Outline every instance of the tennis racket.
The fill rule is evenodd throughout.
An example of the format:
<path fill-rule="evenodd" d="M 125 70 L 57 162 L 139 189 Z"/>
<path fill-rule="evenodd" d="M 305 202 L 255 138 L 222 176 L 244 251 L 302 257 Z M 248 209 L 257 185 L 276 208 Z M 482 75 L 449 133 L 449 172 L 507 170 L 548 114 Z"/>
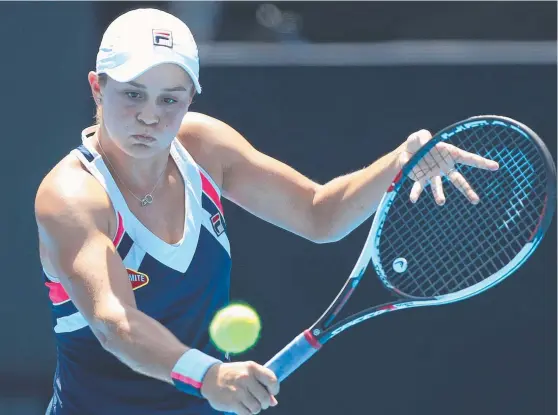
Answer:
<path fill-rule="evenodd" d="M 516 271 L 533 253 L 547 230 L 554 214 L 556 193 L 556 169 L 550 153 L 540 138 L 528 127 L 512 119 L 499 116 L 476 116 L 449 126 L 436 134 L 414 154 L 397 175 L 380 202 L 367 238 L 357 262 L 340 292 L 320 318 L 309 328 L 299 335 L 265 364 L 281 382 L 312 356 L 327 342 L 344 331 L 366 320 L 393 311 L 425 306 L 444 305 L 469 298 L 494 286 Z M 447 152 L 445 143 L 497 162 L 500 169 L 493 171 L 480 169 L 463 164 L 455 164 L 454 168 L 468 181 L 480 198 L 478 204 L 473 204 L 451 183 L 444 186 L 446 201 L 443 206 L 437 205 L 433 197 L 422 195 L 414 204 L 408 199 L 415 180 L 419 180 L 423 163 L 432 163 L 434 152 Z M 361 280 L 370 262 L 383 285 L 397 297 L 397 301 L 368 308 L 343 319 L 337 317 Z"/>

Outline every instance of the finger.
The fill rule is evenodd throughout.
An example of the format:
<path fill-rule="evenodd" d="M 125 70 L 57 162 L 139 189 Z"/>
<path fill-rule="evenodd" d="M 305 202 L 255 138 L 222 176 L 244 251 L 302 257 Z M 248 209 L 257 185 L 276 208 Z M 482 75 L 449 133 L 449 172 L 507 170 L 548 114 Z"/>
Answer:
<path fill-rule="evenodd" d="M 279 392 L 279 383 L 275 374 L 269 369 L 255 363 L 253 367 L 253 372 L 258 381 L 266 387 L 269 392 L 273 395 L 277 395 Z"/>
<path fill-rule="evenodd" d="M 444 196 L 443 190 L 442 181 L 440 176 L 434 176 L 431 182 L 431 187 L 433 195 L 437 204 L 441 206 L 445 203 L 445 194 Z"/>
<path fill-rule="evenodd" d="M 250 409 L 245 406 L 241 401 L 234 406 L 234 413 L 238 415 L 252 415 L 252 413 Z"/>
<path fill-rule="evenodd" d="M 448 149 L 440 146 L 445 143 L 443 143 L 439 143 L 427 152 L 413 169 L 417 178 L 419 179 L 423 177 L 432 177 L 440 174 L 450 165 L 452 165 L 452 157 Z"/>
<path fill-rule="evenodd" d="M 433 156 L 430 151 L 423 157 L 413 169 L 413 172 L 417 180 L 426 179 L 432 176 L 437 172 L 441 171 L 441 167 L 437 160 Z"/>
<path fill-rule="evenodd" d="M 276 396 L 271 395 L 271 402 L 270 406 L 272 406 L 273 407 L 278 405 L 278 402 L 276 398 L 274 397 Z"/>
<path fill-rule="evenodd" d="M 262 407 L 262 406 L 258 400 L 253 395 L 248 389 L 242 391 L 241 396 L 241 403 L 249 410 L 251 414 L 257 414 L 261 411 Z"/>
<path fill-rule="evenodd" d="M 493 171 L 499 169 L 499 164 L 495 161 L 482 157 L 476 154 L 465 151 L 460 149 L 456 149 L 456 161 L 459 163 L 478 168 Z"/>
<path fill-rule="evenodd" d="M 415 181 L 412 187 L 410 194 L 410 201 L 415 204 L 419 197 L 422 192 L 424 187 L 422 181 Z"/>
<path fill-rule="evenodd" d="M 462 174 L 456 171 L 452 171 L 448 176 L 448 177 L 455 187 L 464 195 L 468 198 L 471 203 L 476 204 L 479 202 L 479 197 L 466 180 L 462 175 Z"/>
<path fill-rule="evenodd" d="M 258 401 L 262 409 L 266 409 L 270 406 L 271 402 L 271 398 L 272 396 L 263 384 L 259 382 L 256 378 L 251 378 L 247 384 L 247 389 L 250 394 Z"/>
<path fill-rule="evenodd" d="M 457 147 L 450 145 L 446 143 L 437 143 L 432 149 L 429 153 L 432 155 L 437 162 L 438 167 L 442 170 L 448 166 L 453 166 L 456 161 L 455 159 L 456 155 Z"/>

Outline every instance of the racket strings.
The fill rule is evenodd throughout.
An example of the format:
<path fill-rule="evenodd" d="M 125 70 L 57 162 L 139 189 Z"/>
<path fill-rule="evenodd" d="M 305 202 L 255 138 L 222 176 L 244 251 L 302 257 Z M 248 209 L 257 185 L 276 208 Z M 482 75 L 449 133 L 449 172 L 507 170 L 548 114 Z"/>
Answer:
<path fill-rule="evenodd" d="M 507 265 L 528 242 L 539 220 L 544 200 L 546 185 L 546 173 L 544 161 L 535 145 L 519 131 L 500 125 L 489 125 L 456 133 L 445 143 L 498 162 L 501 168 L 497 171 L 487 171 L 461 164 L 455 166 L 479 196 L 481 203 L 474 205 L 446 178 L 444 182 L 445 206 L 438 206 L 431 195 L 424 193 L 414 205 L 408 199 L 414 181 L 429 174 L 430 169 L 443 171 L 449 156 L 454 157 L 446 145 L 436 145 L 431 151 L 440 151 L 440 165 L 431 164 L 437 160 L 430 155 L 426 161 L 429 167 L 425 171 L 416 166 L 412 170 L 411 179 L 404 180 L 394 199 L 383 227 L 379 246 L 382 266 L 389 282 L 402 293 L 415 297 L 433 297 L 458 291 L 478 283 L 494 274 Z M 391 265 L 402 257 L 407 261 L 407 269 L 396 271 Z"/>
<path fill-rule="evenodd" d="M 435 245 L 432 239 L 424 241 L 414 241 L 418 250 L 418 255 L 411 255 L 411 260 L 414 264 L 418 258 L 423 258 L 435 252 L 438 257 L 435 261 L 442 262 L 451 259 L 451 249 L 457 243 L 465 244 L 460 247 L 470 261 L 472 258 L 467 249 L 474 239 L 472 238 L 464 238 L 464 242 L 459 240 L 457 236 L 451 237 L 451 235 L 441 230 L 434 233 L 439 239 Z M 448 279 L 444 281 L 440 280 L 435 283 L 431 283 L 428 290 L 421 289 L 421 283 L 424 285 L 430 283 L 427 279 L 424 283 L 418 279 L 406 279 L 406 281 L 399 281 L 395 277 L 393 283 L 398 285 L 403 292 L 407 292 L 412 285 L 419 290 L 422 296 L 429 296 L 431 292 L 435 292 L 441 289 L 441 284 L 448 286 L 458 281 Z M 412 229 L 410 234 L 402 236 L 406 239 L 411 235 L 415 235 L 421 227 L 427 226 L 428 222 L 423 215 L 417 222 L 419 222 Z M 452 218 L 452 223 L 448 226 L 458 226 L 463 219 L 462 215 L 458 214 Z M 437 250 L 436 245 L 442 247 L 442 250 Z M 424 270 L 430 272 L 435 272 L 435 269 Z"/>
<path fill-rule="evenodd" d="M 438 255 L 437 262 L 445 263 L 451 260 L 452 254 L 452 249 L 457 243 L 461 244 L 460 248 L 469 261 L 473 261 L 470 250 L 471 245 L 477 241 L 473 234 L 475 232 L 474 228 L 464 228 L 465 235 L 461 235 L 449 233 L 440 228 L 432 233 L 438 237 L 437 245 L 431 238 L 424 241 L 414 241 L 419 251 L 419 257 L 424 257 L 434 252 Z M 439 291 L 446 287 L 452 289 L 452 282 L 456 288 L 459 284 L 457 279 L 452 279 L 440 280 L 436 283 L 430 284 L 430 290 L 421 290 L 421 281 L 418 279 L 406 279 L 407 285 L 399 281 L 395 278 L 393 283 L 400 284 L 400 289 L 405 292 L 413 285 L 419 290 L 422 296 L 430 296 L 434 292 Z M 429 219 L 424 213 L 428 212 L 423 210 L 423 215 L 420 216 L 409 231 L 402 235 L 403 239 L 407 239 L 413 235 L 416 235 L 419 230 L 426 226 L 430 226 Z M 451 222 L 444 224 L 449 227 L 458 226 L 463 226 L 465 216 L 460 209 L 456 214 L 446 218 Z M 413 254 L 411 259 L 415 264 L 417 257 Z M 451 197 L 465 197 L 460 194 L 455 194 Z M 436 251 L 436 245 L 444 249 Z M 407 211 L 406 222 L 410 216 Z M 394 213 L 398 214 L 398 209 L 394 209 Z M 435 269 L 430 269 L 429 272 L 435 272 Z M 487 225 L 486 221 L 481 217 L 485 225 Z M 454 267 L 460 266 L 456 262 Z M 425 283 L 430 282 L 426 279 Z M 436 224 L 441 225 L 437 221 Z"/>
<path fill-rule="evenodd" d="M 524 174 L 512 174 L 505 176 L 513 182 L 512 187 L 511 198 L 500 198 L 504 201 L 507 201 L 507 207 L 501 216 L 504 220 L 495 233 L 499 237 L 504 239 L 515 253 L 523 247 L 526 240 L 519 241 L 517 231 L 521 230 L 519 226 L 525 224 L 515 220 L 519 215 L 524 213 L 531 214 L 530 222 L 534 223 L 539 214 L 541 202 L 540 198 L 534 203 L 530 207 L 525 205 L 524 200 L 528 203 L 533 194 L 539 194 L 544 193 L 544 189 L 537 189 L 536 193 L 527 194 L 526 189 L 531 189 L 535 181 L 535 170 L 532 164 L 527 160 L 532 159 L 537 160 L 538 156 L 537 149 L 532 146 L 523 152 L 511 151 L 498 151 L 502 161 L 500 163 L 506 165 L 509 170 L 513 170 Z M 498 267 L 502 266 L 509 262 L 512 258 L 509 249 L 493 253 L 494 256 L 499 254 L 501 263 Z M 541 162 L 541 167 L 539 171 L 544 172 L 544 167 Z M 505 226 L 509 232 L 501 232 Z M 484 249 L 491 248 L 485 243 Z M 481 220 L 490 216 L 480 216 Z M 478 184 L 471 180 L 474 187 Z M 497 180 L 490 183 L 500 183 Z M 539 180 L 540 184 L 545 180 Z M 529 230 L 529 226 L 523 229 Z M 498 137 L 501 138 L 501 131 Z M 479 185 L 483 185 L 482 181 Z M 494 157 L 487 154 L 487 156 Z M 486 226 L 486 219 L 484 223 Z"/>

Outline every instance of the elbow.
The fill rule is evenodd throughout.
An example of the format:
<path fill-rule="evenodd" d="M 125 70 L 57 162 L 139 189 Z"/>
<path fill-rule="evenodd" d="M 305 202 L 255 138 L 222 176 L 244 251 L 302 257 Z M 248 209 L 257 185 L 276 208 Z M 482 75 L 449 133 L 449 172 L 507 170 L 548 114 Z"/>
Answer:
<path fill-rule="evenodd" d="M 109 312 L 103 312 L 95 313 L 93 320 L 93 324 L 91 324 L 91 328 L 103 348 L 108 351 L 113 353 L 117 351 L 122 343 L 130 340 L 132 336 L 132 328 L 125 309 L 121 308 L 117 310 L 112 310 Z"/>
<path fill-rule="evenodd" d="M 339 241 L 343 236 L 335 232 L 334 225 L 327 214 L 315 206 L 311 213 L 307 222 L 309 225 L 302 236 L 313 243 L 320 244 L 325 244 Z"/>
<path fill-rule="evenodd" d="M 315 219 L 313 222 L 312 231 L 306 236 L 308 240 L 314 243 L 319 244 L 326 244 L 330 243 L 337 242 L 344 238 L 346 235 L 336 231 L 331 220 L 323 220 Z"/>
<path fill-rule="evenodd" d="M 331 198 L 324 196 L 324 192 L 316 190 L 312 201 L 311 207 L 307 215 L 309 225 L 305 237 L 312 242 L 318 244 L 325 244 L 337 242 L 344 238 L 347 233 L 343 233 L 343 229 L 340 229 L 335 217 L 334 204 L 331 203 Z M 325 186 L 320 186 L 321 190 Z"/>
<path fill-rule="evenodd" d="M 337 242 L 344 238 L 345 235 L 334 234 L 333 232 L 320 232 L 315 235 L 311 238 L 309 238 L 311 242 L 318 244 L 325 244 Z"/>

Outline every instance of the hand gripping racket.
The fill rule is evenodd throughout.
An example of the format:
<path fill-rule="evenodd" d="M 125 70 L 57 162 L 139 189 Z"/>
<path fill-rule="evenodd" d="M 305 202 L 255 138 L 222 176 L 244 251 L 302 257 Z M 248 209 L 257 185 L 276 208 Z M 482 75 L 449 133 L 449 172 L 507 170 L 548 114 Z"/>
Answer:
<path fill-rule="evenodd" d="M 265 364 L 282 381 L 318 351 L 326 342 L 347 329 L 368 319 L 393 311 L 416 307 L 447 304 L 469 298 L 494 286 L 517 270 L 536 249 L 550 224 L 554 213 L 556 201 L 556 170 L 552 157 L 543 142 L 531 129 L 514 120 L 498 116 L 476 116 L 454 124 L 439 132 L 413 155 L 395 178 L 380 202 L 363 249 L 348 279 L 337 296 L 320 318 L 309 328 L 299 335 Z M 495 171 L 484 170 L 457 163 L 455 168 L 470 184 L 480 198 L 479 203 L 473 204 L 451 183 L 445 183 L 446 203 L 442 206 L 437 205 L 431 195 L 424 194 L 413 204 L 409 199 L 410 191 L 424 163 L 431 163 L 433 152 L 445 150 L 444 143 L 498 162 L 500 167 Z M 358 285 L 371 261 L 382 284 L 400 300 L 364 309 L 360 312 L 335 322 L 337 316 Z"/>

